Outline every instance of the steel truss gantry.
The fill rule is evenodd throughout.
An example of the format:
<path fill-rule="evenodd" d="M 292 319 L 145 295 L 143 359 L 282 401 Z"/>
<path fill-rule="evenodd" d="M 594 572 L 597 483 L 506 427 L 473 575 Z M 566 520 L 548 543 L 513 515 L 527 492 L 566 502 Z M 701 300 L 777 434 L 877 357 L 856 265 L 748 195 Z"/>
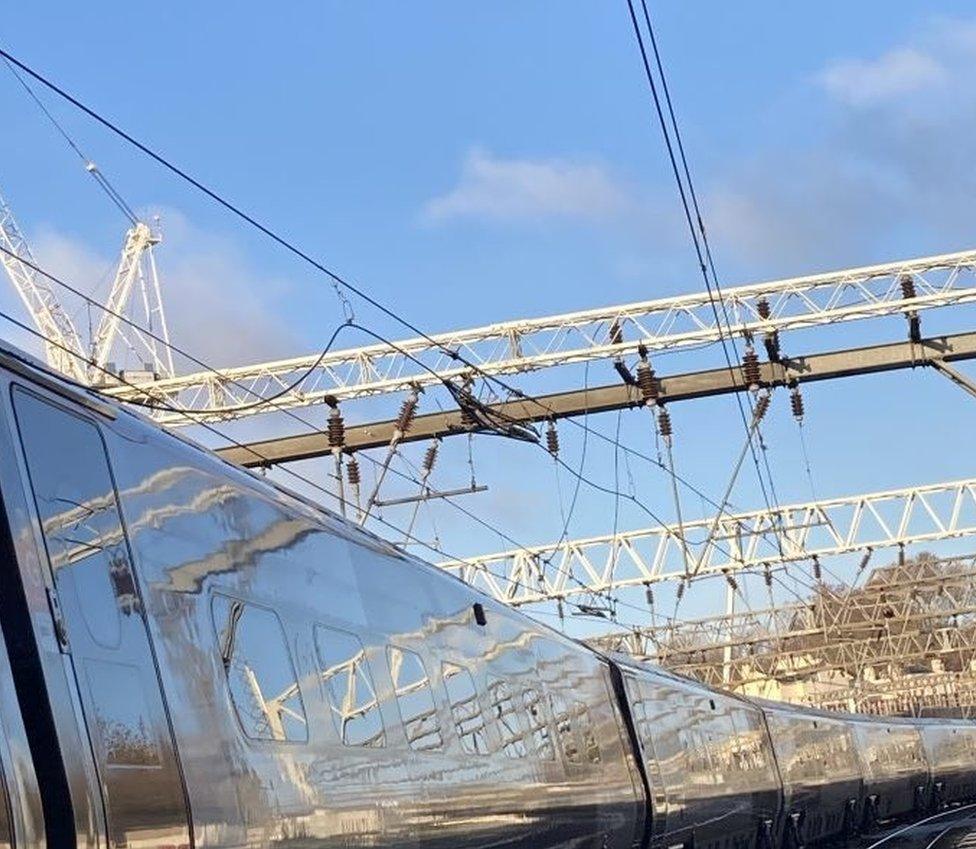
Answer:
<path fill-rule="evenodd" d="M 942 560 L 925 558 L 875 570 L 862 587 L 821 587 L 808 601 L 641 628 L 595 638 L 590 641 L 605 650 L 622 651 L 640 659 L 655 660 L 674 670 L 716 685 L 738 687 L 771 680 L 809 680 L 828 672 L 839 671 L 860 683 L 867 668 L 883 668 L 899 679 L 908 670 L 937 658 L 953 657 L 956 665 L 966 670 L 976 658 L 976 555 Z M 842 698 L 835 691 L 824 695 L 825 699 Z"/>
<path fill-rule="evenodd" d="M 605 594 L 622 588 L 689 579 L 689 561 L 696 579 L 748 570 L 759 571 L 779 565 L 871 549 L 958 538 L 976 534 L 976 478 L 823 500 L 689 521 L 682 524 L 688 552 L 686 559 L 679 525 L 667 525 L 517 549 L 438 564 L 504 602 L 516 606 L 588 594 Z"/>
<path fill-rule="evenodd" d="M 275 409 L 296 408 L 320 403 L 327 397 L 343 400 L 439 384 L 445 380 L 477 377 L 467 363 L 474 364 L 482 375 L 500 376 L 633 354 L 642 344 L 650 353 L 717 342 L 729 329 L 715 323 L 715 312 L 727 317 L 733 333 L 765 335 L 795 329 L 921 310 L 976 301 L 976 251 L 967 251 L 724 289 L 715 304 L 706 292 L 526 320 L 518 320 L 389 344 L 381 343 L 364 347 L 154 381 L 136 388 L 126 385 L 109 390 L 120 400 L 158 401 L 163 396 L 168 406 L 197 412 L 193 417 L 161 411 L 156 418 L 167 423 L 188 424 L 194 421 L 225 421 Z M 275 396 L 274 406 L 254 405 L 256 399 Z"/>

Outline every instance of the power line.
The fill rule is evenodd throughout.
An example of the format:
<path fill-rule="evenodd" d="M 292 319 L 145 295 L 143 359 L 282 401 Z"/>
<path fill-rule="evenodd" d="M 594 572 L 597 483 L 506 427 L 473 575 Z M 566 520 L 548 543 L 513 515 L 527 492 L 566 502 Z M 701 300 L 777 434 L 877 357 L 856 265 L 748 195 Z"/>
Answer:
<path fill-rule="evenodd" d="M 280 234 L 191 175 L 41 74 L 0 47 L 0 55 L 23 71 L 35 80 L 166 169 L 204 194 L 220 206 L 259 231 L 290 253 L 296 256 L 328 277 L 342 304 L 348 323 L 352 324 L 353 312 L 342 291 L 348 290 L 390 318 L 398 322 L 453 359 L 463 364 L 477 374 L 495 383 L 517 396 L 536 403 L 540 402 L 493 376 L 485 374 L 479 367 L 448 347 L 437 342 L 421 329 L 309 254 Z M 635 498 L 628 497 L 656 521 L 663 524 L 660 518 Z M 611 490 L 595 483 L 580 475 L 581 479 L 600 491 L 612 494 Z M 445 382 L 447 389 L 455 388 Z M 645 55 L 645 66 L 649 69 Z M 719 321 L 716 310 L 717 327 Z"/>
<path fill-rule="evenodd" d="M 259 231 L 283 248 L 327 276 L 341 301 L 347 321 L 351 322 L 354 316 L 351 307 L 341 291 L 346 289 L 442 351 L 450 358 L 463 364 L 474 373 L 496 384 L 517 397 L 541 405 L 539 401 L 494 376 L 484 373 L 478 366 L 448 347 L 437 342 L 421 329 L 386 306 L 354 284 L 236 205 L 142 142 L 47 78 L 0 47 L 0 55 L 25 73 L 163 167 L 201 192 L 220 206 Z"/>
<path fill-rule="evenodd" d="M 730 374 L 734 375 L 734 366 L 729 350 L 729 343 L 735 351 L 734 332 L 723 300 L 701 213 L 690 172 L 665 75 L 645 0 L 641 0 L 642 9 L 655 54 L 657 67 L 665 95 L 675 141 L 672 140 L 636 13 L 632 0 L 627 0 L 631 20 L 652 98 L 686 221 L 714 316 L 721 346 Z M 742 399 L 736 394 L 736 402 L 742 423 L 747 435 L 760 489 L 767 507 L 771 506 L 759 463 Z M 722 330 L 722 319 L 713 289 L 713 279 L 730 339 L 726 340 Z M 675 149 L 677 145 L 684 173 L 683 180 Z M 699 231 L 693 220 L 692 204 Z M 770 471 L 770 487 L 772 480 Z"/>

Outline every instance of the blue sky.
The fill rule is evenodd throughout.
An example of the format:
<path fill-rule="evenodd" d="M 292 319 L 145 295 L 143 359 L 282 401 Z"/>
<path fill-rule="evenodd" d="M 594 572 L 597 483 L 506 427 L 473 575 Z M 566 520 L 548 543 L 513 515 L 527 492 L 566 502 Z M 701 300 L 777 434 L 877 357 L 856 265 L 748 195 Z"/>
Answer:
<path fill-rule="evenodd" d="M 640 69 L 625 2 L 351 3 L 233 4 L 168 3 L 151 9 L 109 1 L 93 9 L 20 3 L 6 13 L 2 44 L 429 331 L 687 292 L 701 287 Z M 972 168 L 976 19 L 967 3 L 667 3 L 652 8 L 723 285 L 971 247 L 974 199 Z M 220 365 L 304 352 L 321 345 L 341 316 L 333 291 L 319 277 L 66 107 L 48 104 L 134 207 L 163 216 L 160 265 L 178 343 Z M 817 494 L 835 495 L 966 476 L 973 472 L 967 446 L 976 420 L 974 401 L 929 373 L 868 378 L 809 389 L 807 433 Z M 125 224 L 3 68 L 5 131 L 0 139 L 0 185 L 43 261 L 83 287 L 103 291 Z M 465 502 L 524 543 L 546 542 L 562 530 L 551 467 L 528 449 L 481 439 L 474 450 L 490 493 Z M 723 489 L 740 436 L 731 400 L 719 399 L 675 409 L 679 469 L 715 496 Z M 810 497 L 795 428 L 781 401 L 767 433 L 778 494 L 783 502 Z M 902 322 L 797 335 L 792 349 L 813 350 L 903 336 Z M 459 522 L 446 507 L 435 509 L 443 545 L 464 554 L 510 546 L 482 529 Z M 571 534 L 606 531 L 613 502 L 587 490 L 572 517 Z M 636 473 L 639 497 L 665 517 L 673 512 L 666 478 L 646 469 Z M 625 416 L 621 433 L 636 446 L 652 451 L 649 422 Z M 971 311 L 926 317 L 931 333 L 973 326 Z M 585 469 L 604 483 L 612 473 L 612 456 L 590 445 Z M 745 474 L 734 495 L 737 507 L 759 506 L 755 478 Z M 357 315 L 383 333 L 409 335 L 387 319 L 359 306 Z M 466 480 L 460 444 L 439 485 Z M 715 352 L 675 361 L 675 371 L 714 362 Z M 579 462 L 582 445 L 566 433 L 567 462 Z M 588 377 L 595 383 L 612 379 L 598 363 Z M 617 419 L 606 415 L 592 424 L 612 433 Z M 622 528 L 647 520 L 623 511 Z M 1 308 L 17 309 L 9 291 L 2 291 Z"/>

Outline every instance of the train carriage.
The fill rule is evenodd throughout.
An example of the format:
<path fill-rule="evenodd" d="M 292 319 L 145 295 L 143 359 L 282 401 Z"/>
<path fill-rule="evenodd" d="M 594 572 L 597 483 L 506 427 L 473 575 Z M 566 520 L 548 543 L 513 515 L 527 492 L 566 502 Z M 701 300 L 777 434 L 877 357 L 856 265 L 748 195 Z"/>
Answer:
<path fill-rule="evenodd" d="M 862 795 L 862 828 L 871 829 L 879 822 L 923 812 L 926 808 L 929 791 L 930 771 L 920 729 L 912 723 L 881 718 L 855 717 L 850 720 L 863 770 L 864 779 Z"/>
<path fill-rule="evenodd" d="M 931 791 L 930 800 L 931 806 L 935 808 L 945 804 L 957 803 L 976 797 L 976 725 L 969 721 L 946 719 L 928 719 L 918 721 L 930 770 Z"/>
<path fill-rule="evenodd" d="M 780 783 L 762 712 L 755 705 L 662 670 L 654 670 L 618 659 L 644 765 L 648 773 L 652 792 L 655 840 L 663 846 L 682 844 L 700 849 L 751 849 L 757 845 L 768 846 L 773 837 L 780 806 Z"/>
<path fill-rule="evenodd" d="M 860 820 L 863 776 L 852 728 L 840 715 L 817 712 L 763 700 L 761 704 L 766 719 L 782 782 L 784 814 L 780 831 L 780 844 L 787 849 L 796 849 L 802 845 L 852 835 Z"/>

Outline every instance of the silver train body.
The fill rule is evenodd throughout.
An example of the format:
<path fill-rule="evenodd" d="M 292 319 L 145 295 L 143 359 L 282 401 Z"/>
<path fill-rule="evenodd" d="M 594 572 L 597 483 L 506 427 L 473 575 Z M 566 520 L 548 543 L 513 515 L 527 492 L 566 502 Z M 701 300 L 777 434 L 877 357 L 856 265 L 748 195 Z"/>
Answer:
<path fill-rule="evenodd" d="M 793 849 L 976 796 L 976 726 L 964 722 L 880 720 L 747 701 L 664 672 L 593 652 L 342 520 L 81 389 L 71 387 L 17 351 L 0 351 L 0 725 L 0 843 L 21 849 L 311 849 L 315 847 L 502 847 L 622 849 L 653 846 L 704 849 Z"/>

